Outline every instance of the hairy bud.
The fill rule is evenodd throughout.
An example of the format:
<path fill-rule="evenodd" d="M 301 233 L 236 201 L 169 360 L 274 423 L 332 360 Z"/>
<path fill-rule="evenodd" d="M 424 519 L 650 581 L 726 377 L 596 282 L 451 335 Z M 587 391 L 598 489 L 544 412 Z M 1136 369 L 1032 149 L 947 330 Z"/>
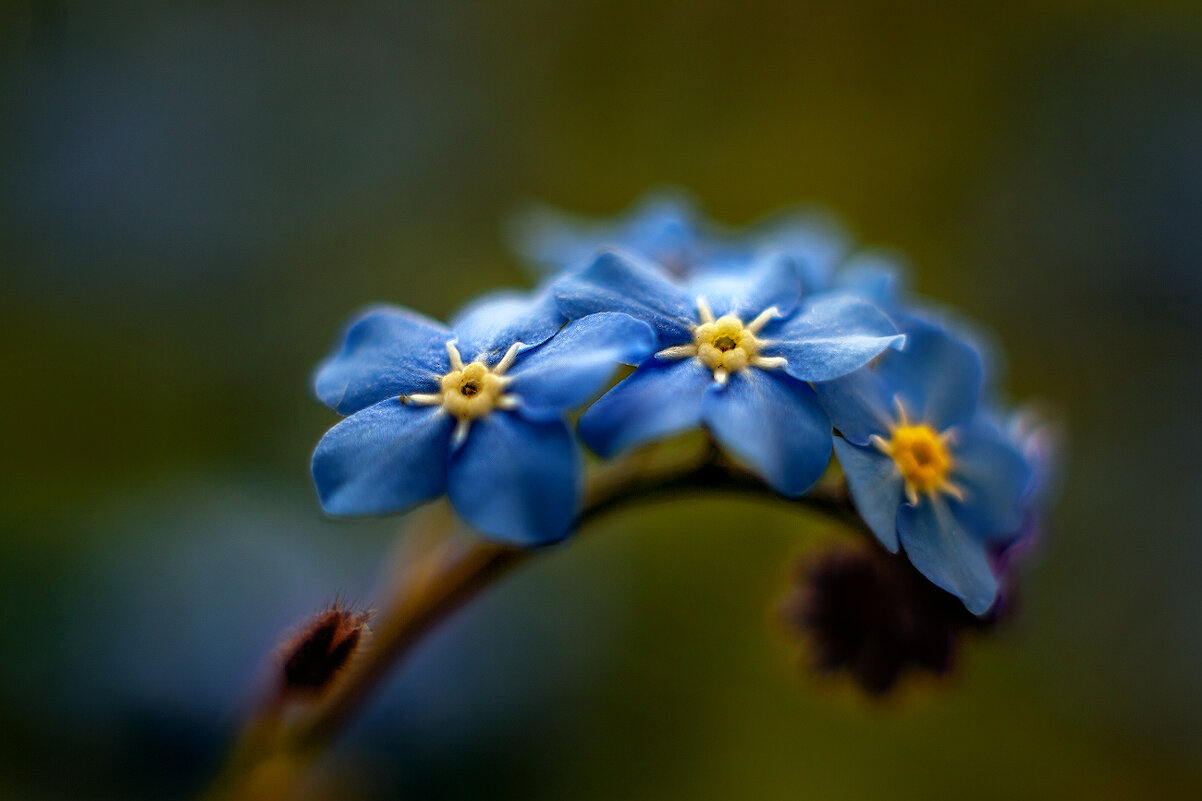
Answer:
<path fill-rule="evenodd" d="M 337 602 L 307 621 L 280 649 L 281 660 L 280 689 L 281 695 L 311 695 L 320 693 L 331 686 L 337 676 L 361 647 L 370 633 L 367 623 L 371 613 L 355 610 Z"/>

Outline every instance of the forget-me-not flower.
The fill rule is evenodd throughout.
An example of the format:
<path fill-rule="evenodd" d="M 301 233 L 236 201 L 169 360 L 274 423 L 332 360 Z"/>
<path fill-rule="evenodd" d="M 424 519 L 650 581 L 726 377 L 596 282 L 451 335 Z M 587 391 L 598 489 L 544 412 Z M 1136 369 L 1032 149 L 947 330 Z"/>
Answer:
<path fill-rule="evenodd" d="M 1023 497 L 1031 471 L 1022 453 L 978 406 L 982 380 L 981 361 L 976 349 L 933 324 L 909 316 L 898 321 L 908 340 L 905 351 L 887 353 L 869 368 L 816 388 L 839 435 L 833 443 L 857 510 L 881 543 L 893 553 L 902 547 L 915 567 L 937 585 L 961 598 L 969 610 L 980 615 L 992 605 L 999 585 L 988 558 L 997 545 L 1014 538 L 1023 521 Z"/>
<path fill-rule="evenodd" d="M 646 195 L 615 220 L 594 220 L 548 208 L 532 209 L 516 220 L 511 236 L 515 249 L 541 273 L 553 273 L 586 267 L 602 248 L 616 247 L 639 255 L 674 274 L 685 273 L 697 264 L 713 261 L 744 260 L 749 251 L 746 244 L 724 240 L 710 223 L 699 214 L 694 204 L 682 193 L 663 191 Z"/>
<path fill-rule="evenodd" d="M 605 252 L 586 269 L 563 276 L 555 285 L 562 311 L 573 320 L 604 310 L 620 311 L 647 322 L 656 332 L 656 354 L 587 410 L 580 420 L 581 437 L 600 455 L 609 456 L 633 446 L 703 425 L 724 449 L 749 466 L 773 488 L 786 495 L 800 495 L 819 478 L 830 458 L 830 422 L 807 381 L 826 381 L 856 370 L 886 349 L 905 340 L 885 315 L 868 303 L 840 294 L 802 302 L 800 280 L 789 257 L 767 256 L 739 271 L 723 268 L 699 270 L 685 280 L 671 281 L 663 271 L 632 254 Z"/>
<path fill-rule="evenodd" d="M 893 300 L 901 266 L 895 256 L 873 251 L 853 251 L 851 238 L 831 215 L 812 209 L 789 209 L 772 214 L 741 230 L 721 225 L 706 218 L 684 192 L 660 192 L 646 195 L 616 220 L 585 218 L 548 208 L 535 208 L 517 218 L 511 228 L 511 239 L 516 251 L 540 273 L 558 273 L 587 267 L 602 249 L 617 249 L 639 256 L 677 278 L 713 268 L 746 269 L 763 253 L 783 253 L 792 258 L 806 296 L 830 290 L 856 293 L 874 303 Z"/>
<path fill-rule="evenodd" d="M 582 459 L 579 446 L 563 416 L 565 412 L 584 403 L 604 387 L 619 362 L 638 363 L 651 351 L 653 336 L 646 324 L 620 313 L 598 314 L 566 324 L 550 295 L 501 294 L 487 297 L 465 310 L 449 326 L 400 308 L 377 308 L 364 313 L 348 328 L 340 351 L 321 367 L 316 378 L 317 395 L 345 418 L 326 433 L 313 453 L 312 472 L 324 510 L 337 516 L 399 511 L 446 492 L 459 515 L 497 542 L 519 545 L 539 545 L 564 538 L 580 506 Z"/>

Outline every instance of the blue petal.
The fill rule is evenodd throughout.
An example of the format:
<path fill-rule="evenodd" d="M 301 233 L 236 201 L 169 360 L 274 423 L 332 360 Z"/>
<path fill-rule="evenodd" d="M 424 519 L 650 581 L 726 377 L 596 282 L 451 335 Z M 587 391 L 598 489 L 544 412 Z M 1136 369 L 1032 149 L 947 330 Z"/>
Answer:
<path fill-rule="evenodd" d="M 729 264 L 717 265 L 711 269 L 698 271 L 688 287 L 692 296 L 705 298 L 715 315 L 732 314 L 748 323 L 768 307 L 776 306 L 783 316 L 789 315 L 796 307 L 801 297 L 802 286 L 792 259 L 783 254 L 776 253 L 761 258 L 757 261 L 740 269 L 732 269 Z"/>
<path fill-rule="evenodd" d="M 438 377 L 448 370 L 446 344 L 454 335 L 439 323 L 409 310 L 391 307 L 377 307 L 364 312 L 348 327 L 340 352 L 328 359 L 320 366 L 315 379 L 315 391 L 322 401 L 341 414 L 351 414 L 389 397 L 436 390 Z"/>
<path fill-rule="evenodd" d="M 787 496 L 801 495 L 822 475 L 830 459 L 831 429 L 829 420 L 809 387 L 784 375 L 753 368 L 734 373 L 725 386 L 714 384 L 706 394 L 703 406 L 703 421 L 724 449 L 749 466 L 775 490 Z"/>
<path fill-rule="evenodd" d="M 676 193 L 662 194 L 645 196 L 630 212 L 624 225 L 613 235 L 598 238 L 593 241 L 613 245 L 639 253 L 670 268 L 684 266 L 692 260 L 703 243 L 697 212 L 692 202 L 684 196 Z"/>
<path fill-rule="evenodd" d="M 565 538 L 578 512 L 581 496 L 582 454 L 565 421 L 531 421 L 513 413 L 497 412 L 474 421 L 465 442 L 452 456 L 449 477 L 449 497 L 460 516 L 488 538 L 510 545 L 527 546 L 547 544 Z"/>
<path fill-rule="evenodd" d="M 873 303 L 884 309 L 892 309 L 898 301 L 898 294 L 908 283 L 907 269 L 899 258 L 878 251 L 859 253 L 848 260 L 838 272 L 831 284 L 835 290 L 851 294 Z"/>
<path fill-rule="evenodd" d="M 523 350 L 537 346 L 551 337 L 565 322 L 552 293 L 546 290 L 532 293 L 506 290 L 488 294 L 476 300 L 459 312 L 451 322 L 458 344 L 458 348 L 465 361 L 480 360 L 490 365 L 499 360 L 513 343 L 520 342 L 525 346 Z"/>
<path fill-rule="evenodd" d="M 645 364 L 603 396 L 584 413 L 580 420 L 580 433 L 586 444 L 601 456 L 608 457 L 625 449 L 701 425 L 703 400 L 706 390 L 713 382 L 712 372 L 698 363 L 696 358 L 667 363 L 652 361 Z"/>
<path fill-rule="evenodd" d="M 544 272 L 554 272 L 567 268 L 582 266 L 597 255 L 602 248 L 617 247 L 637 253 L 651 260 L 667 264 L 681 263 L 692 259 L 693 253 L 703 243 L 696 210 L 687 196 L 676 192 L 658 192 L 642 197 L 616 221 L 590 219 L 546 207 L 533 208 L 518 216 L 510 226 L 510 239 L 515 249 Z"/>
<path fill-rule="evenodd" d="M 917 506 L 902 504 L 898 520 L 898 528 L 901 542 L 910 560 L 919 571 L 937 585 L 961 598 L 970 612 L 980 615 L 992 605 L 997 593 L 997 581 L 990 568 L 985 545 L 960 524 L 942 497 L 922 498 Z"/>
<path fill-rule="evenodd" d="M 753 236 L 760 248 L 788 253 L 793 258 L 806 296 L 827 289 L 834 267 L 847 251 L 847 236 L 835 219 L 825 213 L 800 210 L 791 210 L 761 224 Z"/>
<path fill-rule="evenodd" d="M 312 458 L 312 472 L 323 509 L 331 515 L 361 515 L 398 511 L 443 493 L 447 479 L 447 462 L 454 420 L 438 407 L 417 407 L 404 404 L 394 398 L 389 398 L 344 419 L 327 432 L 318 445 Z"/>
<path fill-rule="evenodd" d="M 549 341 L 520 358 L 509 373 L 515 380 L 510 390 L 521 398 L 523 413 L 532 416 L 556 416 L 589 400 L 607 384 L 619 364 L 638 364 L 651 355 L 655 342 L 654 334 L 648 325 L 627 315 L 618 313 L 600 313 L 582 318 L 571 323 Z"/>
<path fill-rule="evenodd" d="M 839 294 L 822 296 L 804 304 L 796 316 L 765 332 L 765 337 L 775 341 L 770 353 L 784 355 L 789 362 L 784 369 L 791 375 L 803 381 L 827 381 L 841 377 L 863 366 L 890 347 L 899 347 L 905 340 L 887 316 L 873 305 L 849 296 Z"/>
<path fill-rule="evenodd" d="M 927 423 L 938 430 L 969 422 L 975 411 L 982 381 L 981 360 L 976 350 L 968 344 L 953 337 L 943 330 L 911 316 L 900 324 L 908 340 L 902 354 L 890 354 L 879 363 L 877 370 L 883 381 L 899 395 L 911 420 Z"/>
<path fill-rule="evenodd" d="M 585 270 L 564 276 L 556 282 L 555 289 L 561 310 L 570 320 L 601 312 L 623 312 L 648 323 L 655 331 L 660 348 L 691 341 L 691 328 L 697 321 L 695 302 L 683 289 L 670 281 L 661 270 L 636 257 L 616 252 L 601 253 Z"/>
<path fill-rule="evenodd" d="M 958 516 L 977 533 L 984 536 L 1011 534 L 1019 529 L 1023 520 L 1023 498 L 1030 481 L 1031 469 L 1023 455 L 999 432 L 987 423 L 978 423 L 968 427 L 956 429 L 953 443 L 954 465 L 952 479 L 964 492 L 965 500 L 963 504 L 952 501 Z"/>
<path fill-rule="evenodd" d="M 896 554 L 899 544 L 897 529 L 899 509 L 901 505 L 904 481 L 891 458 L 872 448 L 858 447 L 837 436 L 834 440 L 834 448 L 857 510 L 862 518 L 885 548 Z"/>
<path fill-rule="evenodd" d="M 872 434 L 888 436 L 894 421 L 891 392 L 871 369 L 865 367 L 835 381 L 816 383 L 813 386 L 834 427 L 851 443 L 858 446 L 868 445 Z M 884 358 L 892 358 L 888 353 Z"/>

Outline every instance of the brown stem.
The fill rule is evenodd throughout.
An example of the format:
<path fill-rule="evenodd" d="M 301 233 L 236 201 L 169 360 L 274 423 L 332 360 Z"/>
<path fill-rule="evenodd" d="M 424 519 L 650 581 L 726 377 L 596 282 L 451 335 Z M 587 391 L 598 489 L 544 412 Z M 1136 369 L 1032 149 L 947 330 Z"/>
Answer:
<path fill-rule="evenodd" d="M 214 795 L 221 798 L 289 798 L 311 762 L 370 698 L 374 690 L 425 633 L 522 562 L 549 549 L 517 549 L 457 535 L 455 531 L 435 531 L 432 543 L 419 538 L 416 545 L 403 552 L 404 572 L 396 590 L 373 621 L 372 640 L 324 698 L 286 716 L 287 710 L 274 704 L 249 723 Z M 651 470 L 612 469 L 596 478 L 573 530 L 580 529 L 614 511 L 639 502 L 653 502 L 705 490 L 773 498 L 830 516 L 853 528 L 865 530 L 844 488 L 820 485 L 801 498 L 787 499 L 774 493 L 756 476 L 719 459 L 709 450 L 702 459 Z"/>

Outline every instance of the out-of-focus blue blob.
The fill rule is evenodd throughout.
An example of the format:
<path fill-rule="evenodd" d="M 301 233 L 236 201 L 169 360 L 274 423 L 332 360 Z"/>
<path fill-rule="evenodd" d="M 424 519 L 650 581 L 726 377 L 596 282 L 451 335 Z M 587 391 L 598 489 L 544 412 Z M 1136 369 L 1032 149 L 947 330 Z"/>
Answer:
<path fill-rule="evenodd" d="M 983 370 L 978 352 L 972 345 L 955 337 L 936 325 L 916 316 L 908 316 L 900 320 L 900 328 L 907 338 L 903 356 L 882 359 L 876 366 L 876 374 L 912 419 L 920 420 L 939 430 L 968 422 L 977 411 L 982 384 Z"/>
<path fill-rule="evenodd" d="M 851 248 L 850 238 L 842 225 L 833 214 L 817 210 L 791 209 L 775 214 L 753 226 L 745 233 L 746 240 L 754 250 L 780 251 L 790 256 L 795 261 L 805 296 L 830 289 L 836 277 L 837 268 L 847 257 Z"/>
<path fill-rule="evenodd" d="M 982 419 L 969 426 L 957 428 L 955 435 L 959 440 L 955 447 L 956 463 L 955 472 L 957 485 L 964 493 L 964 502 L 952 498 L 949 502 L 961 517 L 976 531 L 1000 534 L 1002 539 L 1010 541 L 1023 523 L 1027 495 L 1034 470 L 1026 456 L 989 421 Z"/>
<path fill-rule="evenodd" d="M 574 215 L 546 206 L 534 206 L 515 216 L 508 225 L 507 236 L 513 249 L 538 273 L 550 274 L 585 266 L 604 248 L 617 248 L 631 252 L 656 263 L 674 273 L 681 273 L 708 255 L 718 244 L 712 239 L 692 200 L 683 192 L 667 190 L 648 194 L 615 219 L 595 219 Z"/>

